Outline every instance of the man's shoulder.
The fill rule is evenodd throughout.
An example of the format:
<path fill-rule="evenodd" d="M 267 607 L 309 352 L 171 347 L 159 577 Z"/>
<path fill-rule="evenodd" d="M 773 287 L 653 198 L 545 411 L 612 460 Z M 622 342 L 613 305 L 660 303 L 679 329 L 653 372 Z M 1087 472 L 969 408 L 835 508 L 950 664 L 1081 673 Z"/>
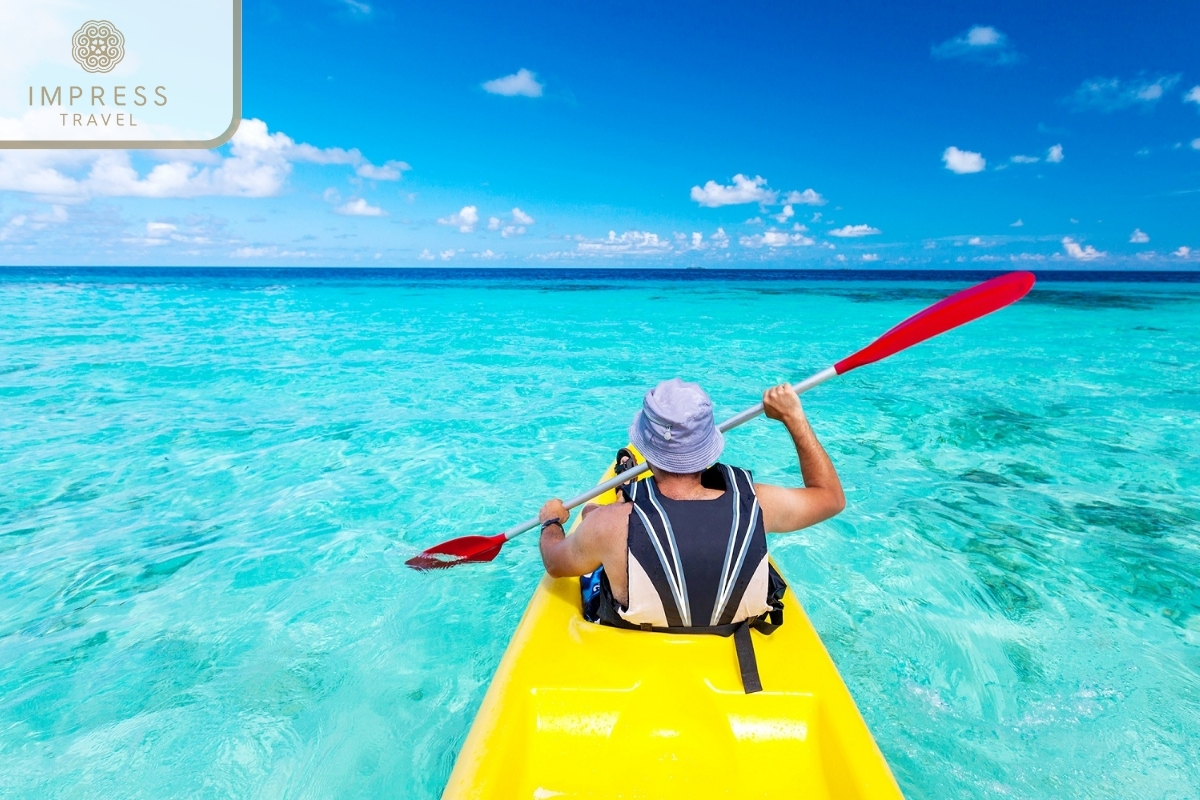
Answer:
<path fill-rule="evenodd" d="M 597 537 L 604 538 L 619 535 L 624 535 L 627 529 L 627 521 L 630 511 L 631 504 L 625 503 L 612 503 L 593 507 L 587 514 L 588 527 Z"/>
<path fill-rule="evenodd" d="M 598 506 L 589 516 L 589 519 L 594 517 L 605 522 L 614 524 L 624 520 L 628 517 L 632 504 L 628 503 L 612 503 Z"/>

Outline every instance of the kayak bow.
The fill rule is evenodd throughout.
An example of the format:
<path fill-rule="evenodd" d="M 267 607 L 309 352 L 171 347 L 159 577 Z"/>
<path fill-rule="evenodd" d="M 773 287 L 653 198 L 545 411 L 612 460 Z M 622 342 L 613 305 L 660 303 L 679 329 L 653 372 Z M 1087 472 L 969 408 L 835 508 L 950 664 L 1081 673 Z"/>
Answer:
<path fill-rule="evenodd" d="M 785 623 L 770 636 L 751 633 L 765 691 L 745 694 L 734 650 L 727 639 L 711 636 L 646 633 L 596 625 L 582 617 L 579 579 L 543 577 L 507 649 L 456 762 L 443 800 L 510 798 L 902 798 L 901 792 L 835 666 L 792 591 L 785 594 Z M 613 503 L 616 494 L 611 489 L 594 502 Z"/>

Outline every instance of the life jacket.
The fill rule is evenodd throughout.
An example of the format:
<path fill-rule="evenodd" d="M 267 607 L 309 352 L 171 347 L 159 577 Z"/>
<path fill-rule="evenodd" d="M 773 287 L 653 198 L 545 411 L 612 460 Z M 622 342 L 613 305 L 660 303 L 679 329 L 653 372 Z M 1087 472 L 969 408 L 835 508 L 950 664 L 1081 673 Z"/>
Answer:
<path fill-rule="evenodd" d="M 655 632 L 733 636 L 745 691 L 751 693 L 762 689 L 749 632 L 751 628 L 770 635 L 782 622 L 782 598 L 787 586 L 767 557 L 765 529 L 750 472 L 719 463 L 701 476 L 703 486 L 725 489 L 723 496 L 710 500 L 676 501 L 662 495 L 653 477 L 621 487 L 626 499 L 633 504 L 629 518 L 627 551 L 629 604 L 625 607 L 615 599 L 603 568 L 580 580 L 585 618 L 605 625 Z"/>

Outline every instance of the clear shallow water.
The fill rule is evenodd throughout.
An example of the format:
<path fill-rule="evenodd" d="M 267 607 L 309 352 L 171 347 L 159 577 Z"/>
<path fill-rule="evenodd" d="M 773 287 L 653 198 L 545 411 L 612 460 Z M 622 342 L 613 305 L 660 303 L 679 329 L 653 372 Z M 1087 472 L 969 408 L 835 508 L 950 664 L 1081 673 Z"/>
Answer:
<path fill-rule="evenodd" d="M 763 280 L 710 278 L 460 277 L 270 273 L 0 273 L 0 795 L 77 797 L 436 797 L 540 571 L 533 539 L 512 545 L 492 565 L 427 576 L 402 566 L 416 550 L 452 535 L 494 531 L 530 515 L 544 496 L 576 492 L 604 469 L 647 385 L 676 374 L 704 382 L 723 416 L 753 403 L 760 386 L 822 367 L 964 282 Z M 804 404 L 845 481 L 850 506 L 838 519 L 771 543 L 773 552 L 811 615 L 908 797 L 1194 797 L 1200 795 L 1200 452 L 1200 284 L 1043 284 L 1019 306 L 811 392 Z M 727 457 L 765 480 L 794 480 L 794 459 L 779 428 L 759 421 L 730 435 Z"/>

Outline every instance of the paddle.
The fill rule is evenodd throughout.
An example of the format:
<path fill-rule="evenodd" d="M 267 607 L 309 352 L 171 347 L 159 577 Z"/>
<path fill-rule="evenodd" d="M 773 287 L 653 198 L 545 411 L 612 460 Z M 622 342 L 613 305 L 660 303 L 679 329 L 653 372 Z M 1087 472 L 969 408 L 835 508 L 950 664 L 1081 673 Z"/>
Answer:
<path fill-rule="evenodd" d="M 794 385 L 794 392 L 801 394 L 833 377 L 882 359 L 921 342 L 1009 305 L 1027 294 L 1035 282 L 1035 276 L 1028 272 L 1013 272 L 996 277 L 950 296 L 898 324 L 864 348 Z M 493 561 L 506 542 L 527 531 L 540 526 L 540 520 L 534 518 L 494 536 L 474 535 L 456 538 L 430 548 L 405 562 L 409 566 L 419 570 L 450 567 L 461 563 Z M 649 464 L 641 463 L 563 503 L 570 510 L 649 470 Z M 722 422 L 718 427 L 723 433 L 744 423 L 764 412 L 760 403 Z"/>

